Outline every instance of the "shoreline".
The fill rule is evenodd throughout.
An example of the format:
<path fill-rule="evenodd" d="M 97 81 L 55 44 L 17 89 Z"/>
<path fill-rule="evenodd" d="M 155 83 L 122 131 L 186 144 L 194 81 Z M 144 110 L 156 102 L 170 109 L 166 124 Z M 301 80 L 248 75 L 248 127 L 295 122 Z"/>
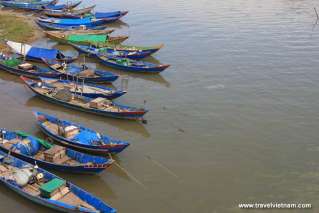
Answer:
<path fill-rule="evenodd" d="M 16 11 L 8 9 L 2 8 L 0 8 L 0 39 L 1 37 L 0 46 L 0 51 L 5 53 L 9 53 L 10 52 L 10 48 L 4 43 L 3 39 L 7 39 L 10 40 L 10 37 L 17 37 L 15 41 L 29 44 L 44 36 L 44 34 L 40 27 L 36 24 L 35 19 L 37 18 L 31 12 L 30 15 L 26 15 L 26 11 Z M 15 30 L 19 31 L 18 34 L 21 30 L 21 34 L 17 36 L 18 35 L 13 35 L 14 32 L 9 32 L 8 26 L 2 26 L 6 24 L 5 23 L 1 23 L 1 19 L 4 19 L 2 18 L 12 19 L 17 18 L 15 21 L 20 24 Z M 20 28 L 21 24 L 23 24 L 22 27 L 21 26 Z M 10 34 L 8 35 L 3 35 L 5 34 Z"/>

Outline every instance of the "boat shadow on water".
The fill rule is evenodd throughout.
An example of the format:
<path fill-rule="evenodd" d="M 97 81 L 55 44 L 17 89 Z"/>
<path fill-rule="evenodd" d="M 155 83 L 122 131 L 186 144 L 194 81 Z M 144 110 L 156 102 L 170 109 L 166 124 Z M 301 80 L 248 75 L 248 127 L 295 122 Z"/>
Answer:
<path fill-rule="evenodd" d="M 121 129 L 119 130 L 135 133 L 141 135 L 146 138 L 150 138 L 150 134 L 143 124 L 139 121 L 127 120 L 123 120 L 103 117 L 96 115 L 70 109 L 57 105 L 52 104 L 48 104 L 48 102 L 36 96 L 34 96 L 26 101 L 25 106 L 36 109 L 41 109 L 40 111 L 45 110 L 47 113 L 48 109 L 50 114 L 58 115 L 56 116 L 60 117 L 64 117 L 77 123 L 83 123 L 84 120 L 87 123 L 94 120 L 94 123 L 103 123 L 116 128 Z M 62 113 L 69 116 L 61 115 Z M 106 125 L 101 124 L 102 127 Z M 113 137 L 115 135 L 109 134 Z M 108 134 L 108 132 L 104 132 Z"/>

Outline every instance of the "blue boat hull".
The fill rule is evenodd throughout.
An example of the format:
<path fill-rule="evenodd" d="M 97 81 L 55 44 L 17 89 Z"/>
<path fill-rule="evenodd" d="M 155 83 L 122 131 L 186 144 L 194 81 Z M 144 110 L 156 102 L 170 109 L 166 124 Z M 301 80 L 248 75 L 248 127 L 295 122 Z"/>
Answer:
<path fill-rule="evenodd" d="M 115 147 L 106 149 L 97 149 L 92 146 L 86 146 L 79 144 L 77 144 L 71 141 L 65 140 L 65 138 L 55 135 L 48 131 L 40 124 L 39 123 L 39 127 L 41 131 L 49 137 L 55 140 L 59 145 L 71 148 L 78 151 L 84 152 L 90 154 L 101 156 L 105 156 L 109 154 L 109 153 L 113 154 L 117 154 L 121 152 L 126 148 L 127 148 L 128 144 Z"/>
<path fill-rule="evenodd" d="M 101 63 L 107 66 L 112 68 L 121 70 L 126 71 L 140 73 L 159 73 L 163 71 L 167 68 L 170 66 L 168 65 L 159 66 L 151 67 L 146 67 L 148 68 L 143 67 L 139 67 L 125 66 L 113 63 L 108 62 L 107 60 L 103 60 L 101 57 L 97 56 L 97 57 Z"/>
<path fill-rule="evenodd" d="M 11 152 L 10 154 L 15 157 L 34 165 L 36 164 L 42 168 L 59 171 L 62 172 L 72 173 L 85 174 L 96 174 L 101 172 L 105 170 L 106 167 L 95 167 L 79 166 L 73 166 L 59 165 L 47 162 L 23 155 L 19 154 L 15 152 Z M 6 153 L 8 153 L 8 150 L 7 150 L 1 146 L 0 145 L 0 150 Z"/>
<path fill-rule="evenodd" d="M 20 69 L 12 68 L 4 65 L 0 63 L 0 69 L 8 72 L 15 75 L 22 76 L 20 75 L 32 78 L 44 77 L 49 78 L 58 78 L 62 75 L 59 73 L 54 73 L 56 74 L 51 73 L 47 73 L 43 72 L 44 73 L 38 72 L 33 72 L 35 73 L 25 71 Z"/>
<path fill-rule="evenodd" d="M 90 209 L 72 205 L 67 203 L 62 202 L 51 199 L 47 199 L 39 196 L 35 196 L 23 190 L 22 187 L 18 186 L 16 182 L 11 180 L 11 181 L 4 178 L 5 177 L 0 177 L 0 182 L 18 194 L 28 199 L 37 204 L 62 212 L 76 212 L 78 213 L 83 212 L 90 213 L 97 212 Z M 105 203 L 100 199 L 80 188 L 70 182 L 66 182 L 67 187 L 68 185 L 69 190 L 82 199 L 85 199 L 87 203 L 96 208 L 98 212 L 109 213 L 117 213 L 116 209 L 113 208 Z M 22 168 L 26 166 L 32 166 L 26 162 L 10 156 L 10 160 L 13 161 L 9 164 L 18 168 Z M 60 179 L 61 178 L 41 168 L 38 168 L 37 171 L 43 174 L 46 179 L 51 180 L 55 178 Z M 3 156 L 5 156 L 5 153 L 1 152 L 0 153 Z"/>
<path fill-rule="evenodd" d="M 137 52 L 132 54 L 131 55 L 132 51 L 113 50 L 116 52 L 123 52 L 123 55 L 119 56 L 120 57 L 132 59 L 137 60 L 143 59 L 151 55 L 159 50 L 160 49 L 150 49 L 146 50 L 136 51 Z M 81 47 L 81 46 L 70 43 L 70 45 L 77 49 L 79 53 L 88 55 L 89 56 L 96 58 L 98 58 L 98 54 L 105 56 L 108 54 L 101 53 L 97 53 L 86 49 Z M 113 51 L 112 49 L 111 53 Z"/>
<path fill-rule="evenodd" d="M 42 28 L 48 30 L 56 30 L 63 31 L 78 30 L 83 29 L 83 26 L 63 26 L 56 24 L 47 23 L 36 21 L 37 24 Z M 106 26 L 105 25 L 102 25 L 98 26 L 85 26 L 85 29 L 96 30 L 102 30 L 106 28 Z"/>

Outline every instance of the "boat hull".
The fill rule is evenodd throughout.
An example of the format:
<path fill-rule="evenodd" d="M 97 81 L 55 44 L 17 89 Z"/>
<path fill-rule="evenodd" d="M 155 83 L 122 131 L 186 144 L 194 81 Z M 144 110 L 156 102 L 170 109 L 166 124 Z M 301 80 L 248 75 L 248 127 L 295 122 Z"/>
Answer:
<path fill-rule="evenodd" d="M 72 173 L 83 174 L 95 174 L 99 173 L 103 171 L 109 166 L 112 164 L 107 164 L 107 166 L 102 166 L 98 167 L 98 165 L 93 165 L 89 167 L 84 165 L 78 166 L 70 166 L 54 164 L 49 162 L 47 162 L 23 155 L 20 154 L 15 152 L 10 152 L 11 155 L 22 160 L 27 162 L 31 164 L 40 166 L 42 168 L 59 171 L 62 172 Z M 0 150 L 8 154 L 8 150 L 1 146 L 0 145 Z"/>

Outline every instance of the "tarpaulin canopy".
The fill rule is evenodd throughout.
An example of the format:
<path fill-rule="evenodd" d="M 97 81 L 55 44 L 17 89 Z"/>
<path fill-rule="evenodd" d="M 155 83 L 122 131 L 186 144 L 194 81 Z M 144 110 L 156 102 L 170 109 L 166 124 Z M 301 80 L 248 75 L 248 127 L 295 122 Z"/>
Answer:
<path fill-rule="evenodd" d="M 41 58 L 50 59 L 48 60 L 56 59 L 59 52 L 57 49 L 49 49 L 33 47 L 27 52 L 27 56 L 35 58 Z"/>
<path fill-rule="evenodd" d="M 100 43 L 105 43 L 108 38 L 108 36 L 106 35 L 101 35 L 79 34 L 78 35 L 74 34 L 73 35 L 69 35 L 67 38 L 68 41 L 75 42 L 82 42 L 87 41 L 85 42 Z"/>
<path fill-rule="evenodd" d="M 92 22 L 90 17 L 86 18 L 78 19 L 57 19 L 57 22 L 56 23 L 68 25 L 78 25 L 87 24 Z"/>

